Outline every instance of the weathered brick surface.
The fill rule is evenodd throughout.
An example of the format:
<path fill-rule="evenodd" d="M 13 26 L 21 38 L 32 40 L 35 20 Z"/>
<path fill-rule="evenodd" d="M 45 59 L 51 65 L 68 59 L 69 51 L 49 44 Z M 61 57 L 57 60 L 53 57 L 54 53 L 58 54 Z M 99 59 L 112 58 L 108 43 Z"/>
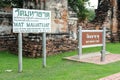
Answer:
<path fill-rule="evenodd" d="M 73 40 L 65 37 L 61 38 L 59 38 L 47 39 L 46 44 L 47 56 L 52 55 L 58 54 L 63 52 L 70 51 L 77 49 L 77 40 Z M 34 38 L 36 39 L 32 38 L 24 38 L 23 36 L 23 56 L 32 57 L 42 57 L 42 40 L 40 39 Z M 16 37 L 12 37 L 8 36 L 9 37 L 0 38 L 0 43 L 1 47 L 0 45 L 0 50 L 8 50 L 15 54 L 18 54 L 18 44 L 17 35 Z"/>

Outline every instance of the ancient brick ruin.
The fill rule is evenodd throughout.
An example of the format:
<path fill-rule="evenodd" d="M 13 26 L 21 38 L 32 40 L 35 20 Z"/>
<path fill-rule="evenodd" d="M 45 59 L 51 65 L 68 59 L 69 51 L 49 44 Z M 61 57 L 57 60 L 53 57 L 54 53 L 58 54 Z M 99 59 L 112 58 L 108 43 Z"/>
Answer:
<path fill-rule="evenodd" d="M 87 29 L 100 29 L 104 26 L 105 26 L 110 30 L 114 37 L 116 41 L 120 40 L 120 22 L 119 24 L 120 18 L 120 1 L 118 0 L 99 0 L 98 7 L 99 8 L 95 10 L 96 14 L 96 16 L 94 20 L 91 23 L 95 25 L 89 25 L 88 23 Z M 51 55 L 56 54 L 67 51 L 69 51 L 77 49 L 77 40 L 75 40 L 68 38 L 70 35 L 71 34 L 59 33 L 59 32 L 63 30 L 64 33 L 64 29 L 65 30 L 67 31 L 67 29 L 65 25 L 67 25 L 65 22 L 64 24 L 63 27 L 65 27 L 65 29 L 61 28 L 60 30 L 55 30 L 58 32 L 57 33 L 53 33 L 47 34 L 47 55 Z M 12 52 L 17 54 L 18 53 L 18 49 L 17 34 L 14 34 L 13 35 L 11 27 L 10 29 L 8 29 L 10 25 L 12 28 L 12 14 L 2 14 L 4 13 L 0 14 L 0 46 L 0 50 L 8 50 Z M 30 34 L 27 36 L 23 37 L 23 54 L 24 56 L 33 57 L 41 57 L 42 55 L 42 38 L 41 34 Z M 54 17 L 56 18 L 52 21 L 60 21 L 64 20 L 67 21 L 67 17 L 66 12 L 60 18 Z M 78 31 L 71 28 L 73 32 L 76 31 Z M 63 24 L 63 23 L 60 22 L 60 25 Z M 8 25 L 8 27 L 4 26 L 7 25 Z M 53 31 L 55 29 L 54 27 Z M 53 5 L 52 8 L 54 7 Z M 60 28 L 55 28 L 58 29 Z M 57 16 L 59 16 L 58 14 Z M 6 31 L 7 30 L 9 31 Z"/>
<path fill-rule="evenodd" d="M 92 23 L 95 24 L 97 29 L 99 28 L 103 28 L 101 27 L 106 26 L 108 30 L 109 29 L 111 32 L 111 34 L 117 42 L 119 40 L 120 42 L 120 22 L 119 24 L 120 18 L 120 1 L 118 0 L 99 0 L 98 7 L 95 11 L 96 12 L 96 16 L 94 20 L 93 19 Z"/>
<path fill-rule="evenodd" d="M 47 34 L 47 56 L 50 55 L 61 53 L 67 51 L 75 50 L 77 47 L 77 41 L 75 40 L 69 39 L 69 37 L 67 37 L 69 33 L 68 32 L 67 17 L 68 19 L 67 10 L 67 1 L 65 0 L 54 0 L 56 1 L 50 0 L 46 0 L 46 2 L 44 1 L 38 0 L 42 2 L 37 2 L 34 4 L 32 0 L 29 0 L 27 3 L 27 0 L 24 0 L 23 8 L 36 9 L 42 9 L 51 10 L 52 12 L 52 30 L 51 32 Z M 13 33 L 12 30 L 12 17 L 12 13 L 10 14 L 9 15 L 7 11 L 4 11 L 0 13 L 0 34 L 0 50 L 7 50 L 13 53 L 18 54 L 18 34 Z M 33 34 L 23 34 L 23 55 L 29 57 L 42 57 L 42 35 L 41 33 L 37 34 L 31 33 Z M 6 31 L 8 28 L 9 25 L 11 28 L 7 31 Z M 4 26 L 8 25 L 7 26 L 7 27 Z M 6 22 L 7 19 L 7 24 Z M 39 3 L 41 4 L 38 4 Z"/>

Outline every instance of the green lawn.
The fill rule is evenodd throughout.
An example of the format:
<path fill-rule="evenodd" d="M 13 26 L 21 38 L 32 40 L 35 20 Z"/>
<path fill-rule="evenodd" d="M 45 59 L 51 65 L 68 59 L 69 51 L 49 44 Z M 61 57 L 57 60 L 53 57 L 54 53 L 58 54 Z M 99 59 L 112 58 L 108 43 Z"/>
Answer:
<path fill-rule="evenodd" d="M 120 72 L 120 61 L 113 63 L 105 65 L 98 65 L 86 63 L 80 63 L 66 60 L 62 60 L 63 57 L 77 54 L 77 52 L 75 51 L 71 52 L 67 52 L 63 54 L 56 55 L 47 57 L 47 66 L 46 68 L 42 68 L 42 60 L 41 58 L 33 59 L 27 58 L 23 58 L 23 71 L 22 73 L 18 73 L 18 57 L 15 55 L 8 53 L 10 52 L 5 51 L 1 51 L 0 54 L 0 80 L 96 80 L 102 77 L 107 76 L 114 73 Z M 120 43 L 116 43 L 112 44 L 113 43 L 108 43 L 107 46 L 107 51 L 114 53 L 120 53 Z M 83 50 L 84 53 L 93 52 L 99 51 L 101 48 L 99 47 L 97 48 L 92 48 L 88 49 L 88 48 Z M 11 72 L 5 72 L 5 70 L 9 70 L 8 69 L 14 70 Z"/>

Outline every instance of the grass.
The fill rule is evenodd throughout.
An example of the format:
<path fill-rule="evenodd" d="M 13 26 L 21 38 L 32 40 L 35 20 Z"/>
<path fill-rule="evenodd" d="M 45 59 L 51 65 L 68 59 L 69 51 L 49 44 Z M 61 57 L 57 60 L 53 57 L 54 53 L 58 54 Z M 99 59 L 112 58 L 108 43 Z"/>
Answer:
<path fill-rule="evenodd" d="M 47 57 L 47 67 L 45 68 L 42 67 L 42 58 L 30 59 L 32 58 L 23 58 L 23 71 L 22 73 L 18 73 L 18 57 L 15 55 L 11 54 L 7 51 L 1 51 L 0 54 L 0 80 L 96 80 L 102 77 L 107 76 L 114 73 L 120 72 L 120 61 L 113 63 L 112 63 L 105 65 L 98 65 L 86 63 L 80 63 L 71 61 L 63 60 L 62 61 L 62 57 L 69 56 L 77 54 L 77 52 L 75 51 L 69 52 L 65 52 L 67 53 L 51 56 Z M 107 43 L 107 51 L 112 52 L 110 53 L 115 53 L 119 54 L 120 52 L 120 43 L 116 43 L 112 44 L 113 43 Z M 83 49 L 83 53 L 94 52 L 98 51 L 102 48 L 98 47 L 96 48 L 89 48 Z M 5 72 L 5 70 L 10 70 L 8 69 L 14 70 L 11 72 Z"/>

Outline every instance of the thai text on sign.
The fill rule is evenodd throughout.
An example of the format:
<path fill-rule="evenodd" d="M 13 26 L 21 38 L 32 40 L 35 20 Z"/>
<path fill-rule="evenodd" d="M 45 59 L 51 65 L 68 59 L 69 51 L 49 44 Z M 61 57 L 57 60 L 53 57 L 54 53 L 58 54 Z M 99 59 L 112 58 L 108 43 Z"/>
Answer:
<path fill-rule="evenodd" d="M 13 32 L 18 33 L 32 33 L 47 32 L 51 32 L 51 11 L 37 10 L 27 9 L 13 8 Z"/>
<path fill-rule="evenodd" d="M 90 30 L 83 30 L 82 33 L 82 46 L 85 47 L 99 46 L 102 46 L 103 32 L 102 30 L 95 30 L 97 31 L 93 30 L 94 31 Z"/>

